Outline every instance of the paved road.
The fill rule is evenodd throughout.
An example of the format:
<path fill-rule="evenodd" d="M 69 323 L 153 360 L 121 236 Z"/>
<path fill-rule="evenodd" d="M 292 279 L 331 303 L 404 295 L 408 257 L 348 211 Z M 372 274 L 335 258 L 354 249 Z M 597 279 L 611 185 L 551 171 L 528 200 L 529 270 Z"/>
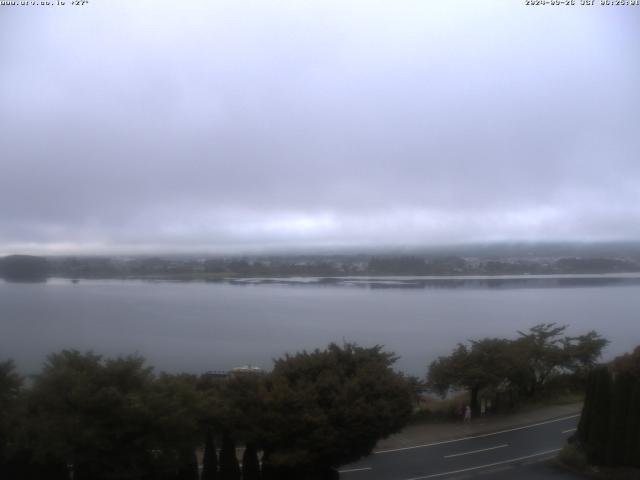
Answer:
<path fill-rule="evenodd" d="M 572 415 L 524 426 L 457 439 L 407 447 L 379 451 L 360 461 L 342 468 L 340 478 L 344 480 L 407 480 L 448 479 L 473 476 L 479 474 L 488 479 L 504 479 L 517 477 L 523 479 L 549 478 L 552 467 L 538 462 L 552 457 L 565 445 L 567 439 L 575 430 L 579 415 Z M 559 474 L 555 478 L 574 478 L 574 476 Z M 522 471 L 514 475 L 515 467 Z"/>

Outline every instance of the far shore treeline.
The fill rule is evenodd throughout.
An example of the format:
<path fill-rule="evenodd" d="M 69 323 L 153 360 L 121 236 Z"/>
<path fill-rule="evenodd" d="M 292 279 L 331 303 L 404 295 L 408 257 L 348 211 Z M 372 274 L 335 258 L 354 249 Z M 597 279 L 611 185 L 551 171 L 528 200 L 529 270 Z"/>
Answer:
<path fill-rule="evenodd" d="M 391 254 L 366 255 L 360 254 L 261 256 L 113 256 L 71 256 L 39 257 L 27 255 L 11 255 L 0 258 L 0 277 L 17 281 L 41 280 L 49 276 L 68 278 L 151 278 L 216 280 L 224 278 L 243 277 L 305 276 L 332 277 L 364 275 L 392 275 L 401 276 L 436 275 L 535 275 L 619 273 L 640 272 L 640 249 L 614 253 L 606 249 L 583 251 L 577 248 L 554 251 L 542 250 L 536 254 L 520 250 L 516 254 L 476 251 L 470 252 L 466 255 L 438 254 L 434 253 L 405 255 Z"/>

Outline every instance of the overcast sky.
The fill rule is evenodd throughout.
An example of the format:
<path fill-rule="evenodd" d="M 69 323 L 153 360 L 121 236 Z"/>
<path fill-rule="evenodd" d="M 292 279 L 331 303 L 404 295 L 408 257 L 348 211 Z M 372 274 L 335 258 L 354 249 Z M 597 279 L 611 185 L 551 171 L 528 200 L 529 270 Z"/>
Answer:
<path fill-rule="evenodd" d="M 233 252 L 268 248 L 392 245 L 429 245 L 485 241 L 640 240 L 640 7 L 525 6 L 524 1 L 241 1 L 92 0 L 84 7 L 0 6 L 0 253 L 66 253 L 184 251 Z"/>

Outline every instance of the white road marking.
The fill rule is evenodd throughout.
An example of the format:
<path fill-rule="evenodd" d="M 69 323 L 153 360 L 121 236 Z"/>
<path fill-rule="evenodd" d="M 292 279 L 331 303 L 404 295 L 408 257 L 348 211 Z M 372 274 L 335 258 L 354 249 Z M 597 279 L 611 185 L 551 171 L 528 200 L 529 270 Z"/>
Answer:
<path fill-rule="evenodd" d="M 357 468 L 351 469 L 339 470 L 339 473 L 348 473 L 355 472 L 372 470 L 372 467 L 364 467 L 362 468 Z"/>
<path fill-rule="evenodd" d="M 510 446 L 507 444 L 503 444 L 497 446 L 480 449 L 467 452 L 453 454 L 449 455 L 445 455 L 444 458 L 450 458 L 462 456 L 472 454 L 488 451 L 507 447 Z"/>
<path fill-rule="evenodd" d="M 376 451 L 372 454 L 382 454 L 428 447 L 452 443 L 479 438 L 484 438 L 510 432 L 533 428 L 539 426 L 562 421 L 578 417 L 581 415 L 579 414 L 573 415 L 528 425 L 485 434 L 481 434 L 467 437 L 442 441 L 412 446 Z"/>
<path fill-rule="evenodd" d="M 530 455 L 519 457 L 507 460 L 479 466 L 462 469 L 453 471 L 445 472 L 423 476 L 409 478 L 404 480 L 422 480 L 439 477 L 482 469 L 488 468 L 496 466 L 520 461 L 557 452 L 562 449 L 556 449 L 540 452 Z"/>
<path fill-rule="evenodd" d="M 568 429 L 561 432 L 563 434 L 564 434 L 576 431 L 578 429 L 576 428 L 570 428 L 572 429 Z"/>

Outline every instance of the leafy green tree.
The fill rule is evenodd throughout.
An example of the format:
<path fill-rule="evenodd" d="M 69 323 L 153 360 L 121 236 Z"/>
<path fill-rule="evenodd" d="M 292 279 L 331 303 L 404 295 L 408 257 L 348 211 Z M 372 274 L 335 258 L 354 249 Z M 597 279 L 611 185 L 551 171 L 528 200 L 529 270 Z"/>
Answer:
<path fill-rule="evenodd" d="M 568 326 L 558 326 L 554 323 L 542 323 L 530 328 L 528 332 L 519 331 L 520 337 L 514 343 L 518 358 L 527 360 L 523 373 L 519 374 L 519 385 L 522 392 L 529 396 L 533 396 L 540 391 L 550 377 L 561 372 L 570 372 L 580 375 L 585 378 L 589 370 L 594 367 L 608 341 L 604 339 L 594 330 L 584 335 L 575 337 L 563 336 Z"/>
<path fill-rule="evenodd" d="M 470 346 L 459 344 L 448 357 L 440 357 L 430 365 L 427 377 L 429 386 L 435 391 L 444 396 L 451 388 L 468 389 L 470 396 L 470 406 L 476 414 L 479 409 L 479 393 L 481 389 L 489 387 L 496 387 L 501 384 L 512 374 L 514 362 L 510 348 L 511 344 L 507 339 L 487 338 L 479 341 L 472 341 Z"/>
<path fill-rule="evenodd" d="M 203 416 L 205 408 L 201 394 L 197 389 L 197 376 L 185 374 L 174 375 L 162 373 L 151 384 L 145 401 L 147 410 L 152 419 L 149 425 L 149 434 L 154 448 L 166 451 L 173 450 L 177 452 L 192 450 L 201 443 L 202 435 L 200 420 Z"/>
<path fill-rule="evenodd" d="M 16 371 L 14 362 L 11 359 L 6 361 L 0 362 L 0 407 L 2 407 L 2 411 L 0 411 L 1 419 L 6 420 L 6 410 L 12 407 L 19 393 L 23 383 L 23 379 Z"/>
<path fill-rule="evenodd" d="M 73 465 L 76 479 L 140 478 L 152 471 L 159 473 L 173 471 L 186 465 L 184 452 L 193 452 L 199 438 L 199 396 L 195 387 L 195 377 L 184 375 L 162 375 L 155 377 L 143 358 L 136 356 L 105 359 L 90 352 L 63 351 L 49 356 L 41 374 L 35 380 L 30 396 L 31 429 L 36 440 L 35 447 L 38 457 L 49 458 Z"/>
<path fill-rule="evenodd" d="M 608 345 L 609 341 L 600 336 L 597 332 L 592 330 L 586 334 L 574 337 L 565 337 L 562 342 L 566 358 L 566 364 L 563 366 L 573 373 L 581 375 L 586 379 L 586 374 L 596 366 L 604 348 Z"/>
<path fill-rule="evenodd" d="M 218 480 L 218 460 L 215 442 L 212 432 L 209 429 L 206 434 L 203 458 L 202 480 Z"/>
<path fill-rule="evenodd" d="M 76 478 L 107 478 L 118 473 L 127 472 L 133 478 L 147 470 L 149 458 L 149 425 L 151 420 L 145 399 L 153 378 L 150 368 L 144 366 L 144 359 L 136 356 L 107 360 L 90 352 L 83 354 L 76 351 L 64 351 L 49 356 L 42 373 L 35 381 L 31 397 L 35 430 L 39 437 L 38 450 L 42 456 L 49 456 L 73 465 Z"/>
<path fill-rule="evenodd" d="M 393 371 L 391 367 L 396 358 L 392 353 L 384 352 L 381 346 L 363 348 L 346 342 L 343 346 L 330 344 L 327 349 L 288 355 L 275 361 L 274 369 L 268 380 L 262 424 L 265 433 L 262 443 L 268 470 L 296 472 L 302 478 L 332 474 L 333 469 L 370 453 L 378 440 L 395 432 L 404 426 L 412 411 L 412 391 L 406 379 Z"/>
<path fill-rule="evenodd" d="M 243 455 L 242 466 L 242 480 L 260 480 L 260 467 L 257 450 L 255 444 L 250 443 L 246 445 Z"/>
<path fill-rule="evenodd" d="M 614 372 L 625 372 L 631 375 L 638 381 L 640 381 L 640 346 L 637 346 L 632 353 L 627 353 L 623 355 L 616 357 L 613 362 L 612 365 Z"/>
<path fill-rule="evenodd" d="M 264 431 L 261 426 L 261 419 L 264 413 L 265 406 L 264 402 L 266 394 L 266 376 L 260 373 L 248 372 L 235 372 L 230 376 L 218 384 L 217 394 L 219 398 L 217 402 L 219 417 L 216 423 L 222 431 L 233 432 L 235 438 L 246 443 L 255 443 L 259 441 Z"/>
<path fill-rule="evenodd" d="M 527 395 L 532 396 L 541 388 L 552 373 L 560 367 L 566 366 L 568 361 L 566 353 L 563 348 L 563 340 L 561 336 L 568 326 L 557 326 L 553 323 L 543 324 L 542 323 L 530 328 L 528 332 L 519 331 L 520 337 L 515 343 L 515 347 L 520 350 L 520 356 L 527 359 L 526 373 L 523 388 Z"/>
<path fill-rule="evenodd" d="M 15 433 L 17 426 L 19 407 L 19 397 L 23 381 L 22 377 L 15 371 L 15 365 L 11 359 L 0 363 L 0 479 L 8 475 L 10 458 L 13 454 L 9 448 L 9 440 Z"/>
<path fill-rule="evenodd" d="M 234 440 L 228 432 L 224 432 L 222 440 L 222 446 L 220 454 L 220 480 L 240 480 L 241 474 L 236 454 L 236 446 Z"/>
<path fill-rule="evenodd" d="M 514 340 L 495 338 L 470 341 L 469 345 L 459 344 L 450 355 L 440 357 L 430 364 L 427 375 L 428 385 L 433 391 L 444 395 L 452 389 L 465 389 L 469 391 L 472 410 L 477 413 L 479 409 L 479 394 L 481 390 L 502 388 L 528 396 L 533 396 L 540 392 L 550 379 L 557 375 L 569 373 L 585 382 L 588 371 L 593 368 L 603 349 L 608 342 L 594 331 L 576 337 L 562 336 L 567 327 L 550 323 L 533 326 L 528 332 L 519 332 L 520 337 Z"/>

